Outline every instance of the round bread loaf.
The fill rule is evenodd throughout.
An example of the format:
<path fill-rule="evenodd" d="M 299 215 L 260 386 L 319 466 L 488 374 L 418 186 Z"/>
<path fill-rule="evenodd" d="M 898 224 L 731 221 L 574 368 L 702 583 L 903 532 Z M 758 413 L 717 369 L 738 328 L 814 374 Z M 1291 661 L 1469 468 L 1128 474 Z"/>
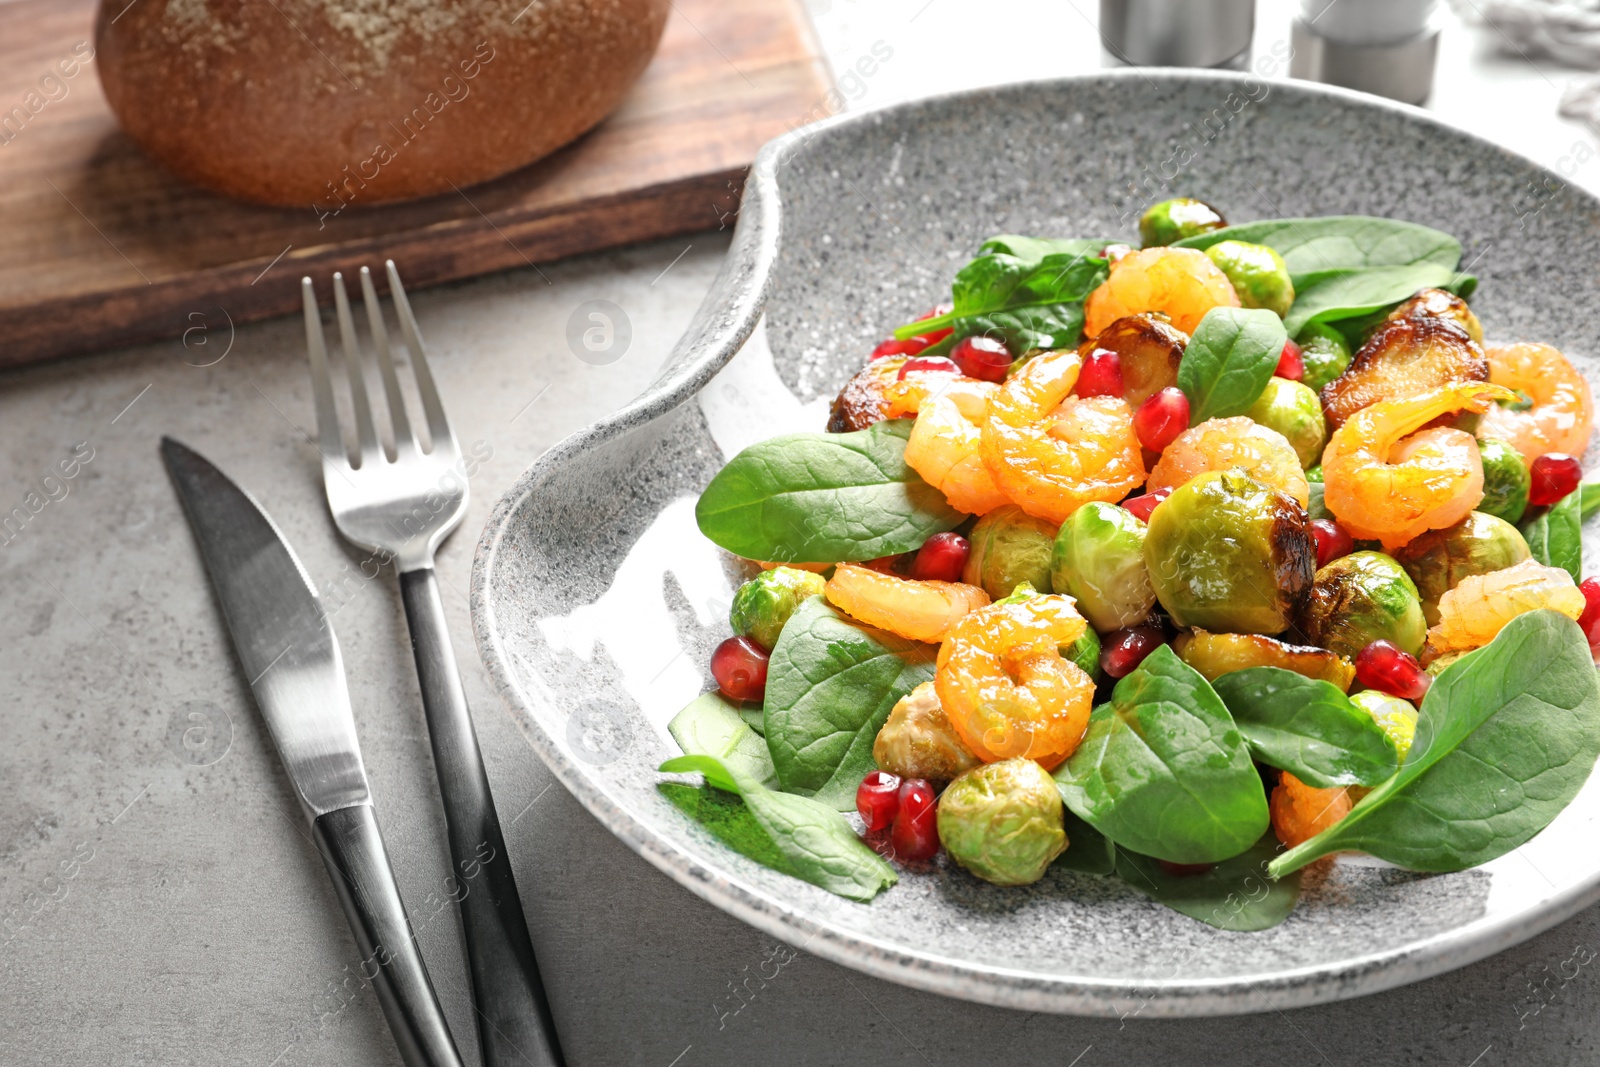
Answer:
<path fill-rule="evenodd" d="M 421 197 L 493 178 L 547 155 L 602 120 L 646 67 L 662 32 L 671 0 L 271 0 L 261 3 L 232 0 L 110 0 L 101 6 L 96 28 L 97 66 L 107 99 L 129 135 L 156 160 L 198 185 L 247 200 L 336 211 L 346 206 Z"/>

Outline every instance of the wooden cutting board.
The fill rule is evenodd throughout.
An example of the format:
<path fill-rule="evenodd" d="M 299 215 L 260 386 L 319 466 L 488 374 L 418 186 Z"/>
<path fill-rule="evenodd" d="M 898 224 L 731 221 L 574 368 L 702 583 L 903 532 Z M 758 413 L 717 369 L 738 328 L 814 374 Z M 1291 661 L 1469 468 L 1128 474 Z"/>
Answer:
<path fill-rule="evenodd" d="M 186 185 L 146 159 L 118 127 L 104 100 L 93 63 L 74 62 L 92 51 L 95 0 L 16 0 L 0 3 L 0 367 L 182 334 L 199 321 L 214 326 L 280 315 L 299 308 L 298 279 L 395 259 L 408 286 L 419 287 L 636 241 L 730 225 L 746 167 L 766 140 L 828 113 L 829 78 L 799 0 L 676 0 L 654 62 L 616 112 L 589 134 L 557 154 L 507 177 L 453 194 L 387 207 L 346 209 L 330 217 L 305 209 L 266 208 L 235 202 Z"/>

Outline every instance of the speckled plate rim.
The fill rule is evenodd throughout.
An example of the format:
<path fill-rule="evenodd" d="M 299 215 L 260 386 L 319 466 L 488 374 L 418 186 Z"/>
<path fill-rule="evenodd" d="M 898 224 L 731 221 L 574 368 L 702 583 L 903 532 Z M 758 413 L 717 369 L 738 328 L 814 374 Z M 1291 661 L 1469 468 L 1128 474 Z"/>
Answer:
<path fill-rule="evenodd" d="M 471 615 L 479 653 L 495 685 L 530 744 L 567 789 L 612 833 L 668 876 L 708 902 L 775 937 L 849 968 L 914 988 L 1011 1009 L 1096 1016 L 1197 1017 L 1242 1014 L 1324 1003 L 1375 993 L 1468 965 L 1541 933 L 1600 899 L 1600 864 L 1589 877 L 1525 910 L 1461 926 L 1391 952 L 1250 976 L 1197 980 L 1052 976 L 914 951 L 813 919 L 779 898 L 704 862 L 647 826 L 581 768 L 534 719 L 534 697 L 517 682 L 511 655 L 502 641 L 489 591 L 491 574 L 522 502 L 571 459 L 630 433 L 690 401 L 741 348 L 761 319 L 782 237 L 780 177 L 784 164 L 816 137 L 894 114 L 926 112 L 1020 86 L 1013 84 L 942 95 L 841 115 L 792 132 L 765 145 L 751 168 L 730 249 L 713 285 L 656 379 L 631 403 L 553 446 L 532 464 L 496 504 L 477 546 L 471 580 Z M 1488 151 L 1544 174 L 1600 210 L 1600 201 L 1528 158 L 1418 108 L 1339 88 L 1297 81 L 1273 82 L 1274 91 L 1335 99 L 1356 108 L 1398 112 L 1410 121 L 1468 137 Z M 1040 86 L 1132 79 L 1169 84 L 1243 84 L 1250 76 L 1231 72 L 1143 69 L 1107 71 L 1036 82 Z"/>

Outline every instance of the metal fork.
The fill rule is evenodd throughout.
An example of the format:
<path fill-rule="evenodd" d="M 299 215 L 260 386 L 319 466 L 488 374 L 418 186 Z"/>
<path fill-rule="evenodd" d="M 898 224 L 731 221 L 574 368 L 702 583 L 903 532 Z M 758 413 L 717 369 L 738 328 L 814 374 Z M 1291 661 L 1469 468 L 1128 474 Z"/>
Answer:
<path fill-rule="evenodd" d="M 366 386 L 365 366 L 341 272 L 333 274 L 333 294 L 355 426 L 356 454 L 346 450 L 312 278 L 302 278 L 302 295 L 326 492 L 335 523 L 345 538 L 365 550 L 391 557 L 397 568 L 446 819 L 455 878 L 466 894 L 458 899 L 472 978 L 481 1054 L 486 1067 L 559 1065 L 563 1062 L 449 636 L 434 567 L 435 549 L 459 524 L 467 508 L 468 491 L 460 447 L 434 385 L 416 323 L 393 260 L 386 262 L 387 278 L 427 428 L 430 448 L 424 451 L 408 417 L 383 313 L 368 267 L 360 268 L 360 283 L 393 442 L 393 459 L 383 446 Z"/>

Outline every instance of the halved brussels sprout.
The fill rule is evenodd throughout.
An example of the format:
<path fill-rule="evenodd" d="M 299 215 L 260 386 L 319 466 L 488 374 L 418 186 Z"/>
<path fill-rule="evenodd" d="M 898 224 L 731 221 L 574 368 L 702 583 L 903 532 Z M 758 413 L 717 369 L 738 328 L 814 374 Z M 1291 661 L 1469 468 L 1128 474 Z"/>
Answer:
<path fill-rule="evenodd" d="M 846 383 L 833 403 L 826 429 L 829 433 L 843 433 L 861 430 L 887 418 L 887 403 L 884 393 L 888 386 L 894 382 L 905 359 L 887 357 L 872 361 Z"/>
<path fill-rule="evenodd" d="M 1212 207 L 1196 199 L 1183 197 L 1166 200 L 1149 207 L 1140 218 L 1139 226 L 1142 248 L 1170 245 L 1181 240 L 1225 227 L 1227 223 L 1223 216 Z"/>
<path fill-rule="evenodd" d="M 937 827 L 941 844 L 954 860 L 978 877 L 997 885 L 1014 886 L 1035 883 L 1069 844 L 1063 828 L 1063 804 L 1054 780 L 1037 762 L 1019 757 L 975 767 L 953 780 L 940 797 L 937 812 Z"/>
<path fill-rule="evenodd" d="M 1416 585 L 1394 558 L 1377 551 L 1358 551 L 1335 560 L 1316 571 L 1310 594 L 1305 598 L 1299 618 L 1300 629 L 1314 643 L 1351 659 L 1373 640 L 1386 639 L 1412 655 L 1418 654 L 1426 637 L 1427 628 Z"/>
<path fill-rule="evenodd" d="M 1282 317 L 1287 314 L 1294 301 L 1295 291 L 1287 266 L 1279 253 L 1268 246 L 1237 241 L 1225 240 L 1206 248 L 1206 254 L 1228 277 L 1243 307 L 1268 309 Z"/>
<path fill-rule="evenodd" d="M 904 777 L 948 781 L 982 762 L 970 751 L 955 732 L 943 710 L 933 681 L 919 685 L 897 702 L 874 741 L 873 757 L 879 769 Z"/>
<path fill-rule="evenodd" d="M 1484 477 L 1484 495 L 1476 510 L 1514 524 L 1519 523 L 1527 509 L 1531 487 L 1531 476 L 1520 452 L 1507 442 L 1494 438 L 1479 441 L 1479 447 Z"/>
<path fill-rule="evenodd" d="M 1287 628 L 1314 575 L 1315 550 L 1305 511 L 1291 496 L 1263 485 L 1237 470 L 1204 472 L 1175 491 L 1151 513 L 1144 548 L 1146 566 L 1158 600 L 1177 625 L 1224 632 L 1277 634 Z"/>
<path fill-rule="evenodd" d="M 1364 690 L 1350 696 L 1351 701 L 1371 715 L 1395 745 L 1399 758 L 1403 762 L 1413 742 L 1418 714 L 1417 709 L 1407 701 L 1376 690 Z"/>
<path fill-rule="evenodd" d="M 1331 682 L 1345 692 L 1356 677 L 1354 667 L 1349 659 L 1322 648 L 1291 644 L 1278 639 L 1257 634 L 1212 633 L 1201 629 L 1179 635 L 1173 644 L 1178 657 L 1209 680 L 1233 671 L 1262 666 L 1280 667 L 1310 678 Z"/>
<path fill-rule="evenodd" d="M 1316 392 L 1302 383 L 1278 377 L 1272 377 L 1261 395 L 1245 415 L 1252 420 L 1281 434 L 1295 450 L 1302 467 L 1310 468 L 1318 464 L 1327 440 L 1327 430 L 1320 400 Z"/>
<path fill-rule="evenodd" d="M 1476 510 L 1454 526 L 1426 532 L 1393 553 L 1416 586 L 1425 619 L 1429 625 L 1436 625 L 1440 619 L 1438 605 L 1440 597 L 1466 577 L 1504 569 L 1530 558 L 1530 550 L 1521 533 L 1507 521 Z"/>
<path fill-rule="evenodd" d="M 752 640 L 769 651 L 775 647 L 779 634 L 790 617 L 803 601 L 812 596 L 824 594 L 826 583 L 821 575 L 804 570 L 781 566 L 763 572 L 740 587 L 735 594 L 730 611 L 730 622 L 734 633 Z"/>
<path fill-rule="evenodd" d="M 1483 333 L 1481 324 L 1466 302 L 1459 296 L 1446 290 L 1436 289 L 1424 289 L 1399 306 L 1386 317 L 1390 320 L 1424 318 L 1429 317 L 1446 319 L 1461 327 L 1476 344 L 1483 345 Z"/>
<path fill-rule="evenodd" d="M 1028 583 L 1041 592 L 1051 592 L 1051 558 L 1057 530 L 1056 525 L 1029 515 L 1014 505 L 1007 505 L 983 515 L 969 534 L 970 552 L 961 577 L 964 583 L 981 587 L 995 600 L 1009 596 L 1019 584 Z"/>
<path fill-rule="evenodd" d="M 1349 370 L 1322 388 L 1321 398 L 1330 426 L 1336 430 L 1355 412 L 1380 400 L 1403 399 L 1451 382 L 1488 380 L 1489 366 L 1485 352 L 1453 321 L 1444 318 L 1424 317 L 1383 321 L 1356 353 Z"/>
<path fill-rule="evenodd" d="M 1338 329 L 1324 323 L 1313 323 L 1304 328 L 1296 339 L 1304 367 L 1303 384 L 1314 390 L 1319 390 L 1348 370 L 1353 355 L 1344 336 Z"/>
<path fill-rule="evenodd" d="M 1097 349 L 1117 353 L 1124 388 L 1123 396 L 1134 409 L 1164 388 L 1176 385 L 1178 367 L 1188 342 L 1188 336 L 1171 326 L 1164 314 L 1151 312 L 1127 316 L 1114 321 L 1095 338 L 1085 340 L 1080 346 L 1080 355 L 1086 358 Z"/>
<path fill-rule="evenodd" d="M 1076 598 L 1078 610 L 1095 630 L 1107 632 L 1131 626 L 1146 619 L 1156 600 L 1144 558 L 1145 524 L 1124 508 L 1101 502 L 1092 502 L 1079 507 L 1061 526 L 1054 543 L 1051 568 L 1051 588 Z"/>

